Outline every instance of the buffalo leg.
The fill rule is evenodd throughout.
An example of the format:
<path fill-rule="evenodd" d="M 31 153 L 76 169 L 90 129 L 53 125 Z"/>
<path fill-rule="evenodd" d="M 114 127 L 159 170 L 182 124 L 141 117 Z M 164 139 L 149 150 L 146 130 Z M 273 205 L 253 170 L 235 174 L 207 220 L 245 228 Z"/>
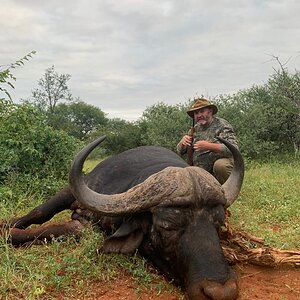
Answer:
<path fill-rule="evenodd" d="M 44 203 L 33 209 L 29 213 L 22 217 L 16 218 L 10 221 L 10 226 L 15 228 L 24 229 L 33 224 L 42 224 L 48 221 L 56 214 L 66 209 L 70 209 L 72 204 L 75 200 L 75 199 L 71 192 L 69 188 L 66 188 L 56 194 Z"/>
<path fill-rule="evenodd" d="M 84 227 L 78 220 L 73 220 L 68 222 L 63 223 L 49 224 L 40 226 L 35 228 L 29 229 L 11 228 L 6 231 L 5 235 L 12 245 L 16 246 L 20 246 L 28 244 L 28 243 L 35 244 L 42 241 L 50 241 L 54 238 L 59 238 L 57 237 L 72 235 L 79 236 Z M 1 233 L 4 235 L 4 232 Z"/>

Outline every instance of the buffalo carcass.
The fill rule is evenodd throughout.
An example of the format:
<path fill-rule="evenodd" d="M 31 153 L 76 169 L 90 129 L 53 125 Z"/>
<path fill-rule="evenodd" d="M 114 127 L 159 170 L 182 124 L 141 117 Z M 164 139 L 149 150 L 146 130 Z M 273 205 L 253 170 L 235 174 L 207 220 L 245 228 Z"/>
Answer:
<path fill-rule="evenodd" d="M 106 138 L 101 137 L 84 148 L 74 159 L 70 173 L 69 186 L 23 217 L 12 220 L 11 241 L 14 245 L 20 245 L 29 241 L 48 239 L 66 234 L 79 233 L 87 219 L 97 225 L 108 234 L 100 251 L 108 253 L 135 253 L 138 248 L 139 253 L 154 263 L 164 274 L 174 279 L 186 289 L 188 299 L 236 299 L 238 295 L 237 279 L 226 261 L 219 241 L 218 230 L 224 221 L 226 208 L 238 197 L 242 184 L 244 172 L 244 164 L 239 150 L 223 139 L 219 138 L 233 153 L 234 167 L 228 180 L 222 185 L 210 174 L 201 168 L 188 166 L 186 162 L 175 153 L 162 147 L 144 146 L 129 150 L 105 160 L 99 164 L 87 175 L 83 177 L 82 168 L 89 153 Z M 25 229 L 32 224 L 42 224 L 64 209 L 73 209 L 72 221 L 61 224 L 44 225 L 33 229 Z"/>

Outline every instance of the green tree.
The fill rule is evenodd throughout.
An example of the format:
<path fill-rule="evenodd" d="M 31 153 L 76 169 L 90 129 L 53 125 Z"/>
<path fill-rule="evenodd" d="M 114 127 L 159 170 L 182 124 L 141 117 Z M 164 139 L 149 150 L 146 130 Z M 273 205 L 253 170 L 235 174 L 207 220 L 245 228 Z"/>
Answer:
<path fill-rule="evenodd" d="M 105 127 L 102 127 L 91 135 L 91 140 L 102 135 L 106 135 L 107 137 L 101 148 L 94 152 L 94 157 L 97 156 L 109 155 L 116 154 L 129 149 L 141 146 L 141 128 L 138 123 L 130 122 L 117 118 L 112 118 L 114 119 L 109 119 Z"/>
<path fill-rule="evenodd" d="M 63 130 L 69 134 L 81 140 L 87 139 L 91 133 L 97 130 L 102 127 L 106 126 L 108 122 L 104 112 L 99 108 L 88 104 L 82 101 L 67 103 L 61 103 L 56 106 L 54 110 L 52 115 L 49 116 L 49 124 L 56 129 Z"/>
<path fill-rule="evenodd" d="M 176 146 L 182 136 L 187 133 L 189 129 L 192 125 L 192 121 L 186 113 L 187 110 L 190 105 L 190 101 L 185 104 L 169 105 L 160 102 L 147 108 L 143 113 L 140 123 L 142 130 L 142 143 L 149 145 L 157 145 L 165 147 L 175 151 L 176 150 Z"/>
<path fill-rule="evenodd" d="M 281 115 L 280 130 L 277 138 L 281 141 L 280 146 L 286 148 L 287 145 L 289 149 L 291 144 L 294 149 L 295 154 L 299 153 L 300 149 L 300 74 L 298 71 L 293 74 L 289 74 L 287 70 L 282 67 L 282 69 L 274 73 L 270 78 L 268 84 L 271 96 L 277 104 L 277 107 L 281 107 L 283 112 Z"/>
<path fill-rule="evenodd" d="M 267 133 L 266 121 L 264 113 L 265 109 L 264 103 L 267 103 L 269 97 L 266 89 L 258 86 L 255 86 L 247 90 L 243 90 L 233 95 L 221 95 L 215 101 L 219 109 L 218 116 L 222 117 L 229 121 L 233 126 L 240 143 L 241 149 L 244 155 L 251 158 L 255 158 L 260 157 L 274 153 L 276 145 L 269 139 L 262 139 Z"/>
<path fill-rule="evenodd" d="M 31 102 L 42 111 L 43 111 L 49 114 L 53 114 L 56 106 L 59 102 L 66 101 L 71 101 L 73 98 L 71 94 L 70 90 L 67 84 L 71 77 L 71 75 L 67 74 L 59 74 L 55 71 L 54 66 L 47 68 L 44 75 L 38 82 L 38 87 L 32 91 L 32 99 L 28 100 Z"/>
<path fill-rule="evenodd" d="M 271 76 L 266 84 L 259 86 L 253 86 L 248 89 L 242 90 L 233 95 L 222 95 L 215 99 L 219 108 L 219 115 L 231 122 L 235 129 L 240 140 L 242 150 L 245 156 L 252 158 L 265 158 L 277 154 L 290 153 L 299 151 L 300 139 L 299 109 L 300 89 L 299 73 L 291 74 L 284 70 L 280 70 Z"/>

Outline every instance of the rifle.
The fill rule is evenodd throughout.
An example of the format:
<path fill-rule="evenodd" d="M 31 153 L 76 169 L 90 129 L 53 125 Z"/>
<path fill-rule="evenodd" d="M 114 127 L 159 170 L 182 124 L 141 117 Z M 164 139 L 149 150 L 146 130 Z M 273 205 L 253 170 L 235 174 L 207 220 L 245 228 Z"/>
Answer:
<path fill-rule="evenodd" d="M 188 135 L 192 137 L 191 144 L 191 145 L 187 147 L 187 163 L 191 166 L 193 166 L 193 151 L 194 153 L 193 144 L 193 137 L 195 132 L 194 123 L 194 117 L 193 120 L 192 126 L 189 130 Z"/>

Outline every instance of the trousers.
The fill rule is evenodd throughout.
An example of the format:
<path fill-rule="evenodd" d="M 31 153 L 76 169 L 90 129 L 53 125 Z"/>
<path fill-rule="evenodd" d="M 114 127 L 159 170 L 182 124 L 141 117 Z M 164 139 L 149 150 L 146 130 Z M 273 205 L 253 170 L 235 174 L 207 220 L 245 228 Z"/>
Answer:
<path fill-rule="evenodd" d="M 213 174 L 216 179 L 222 184 L 227 180 L 231 173 L 233 166 L 233 159 L 231 158 L 221 158 L 216 160 L 213 166 Z"/>

